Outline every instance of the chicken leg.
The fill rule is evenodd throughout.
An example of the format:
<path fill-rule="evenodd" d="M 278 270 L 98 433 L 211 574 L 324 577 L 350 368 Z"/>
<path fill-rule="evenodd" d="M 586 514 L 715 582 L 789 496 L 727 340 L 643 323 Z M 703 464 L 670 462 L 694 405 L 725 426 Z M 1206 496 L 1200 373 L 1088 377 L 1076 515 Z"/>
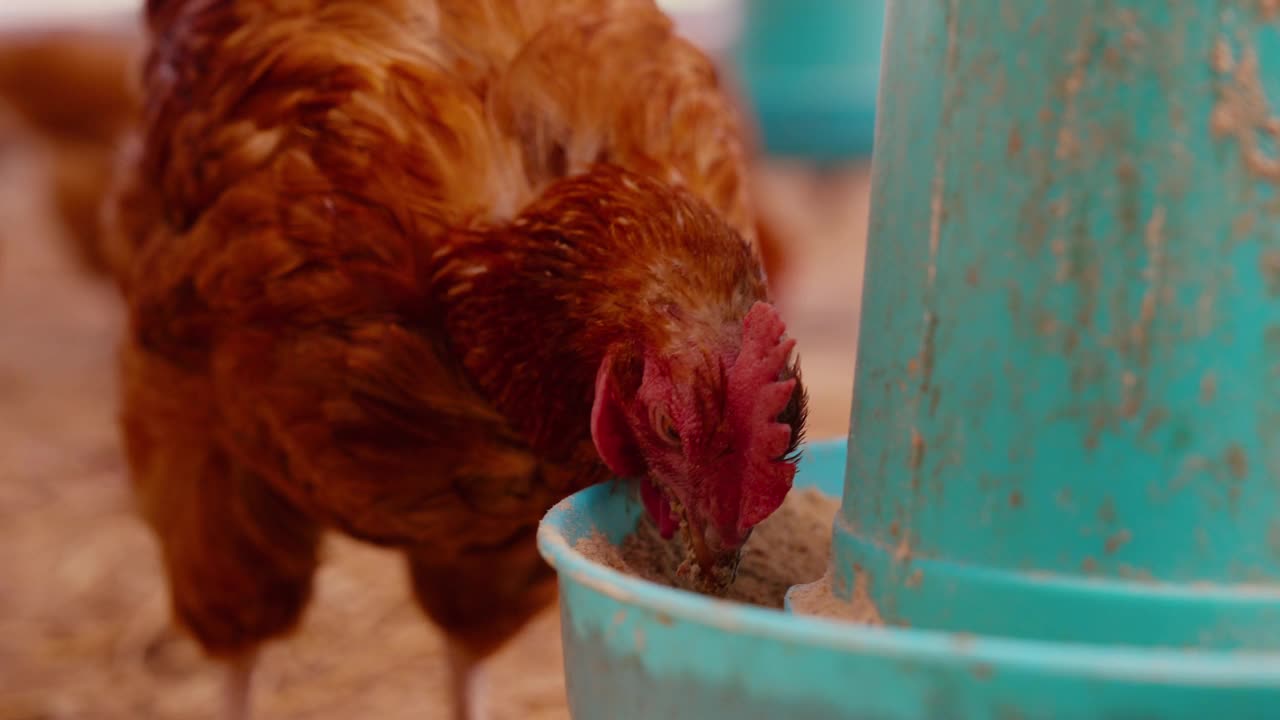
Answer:
<path fill-rule="evenodd" d="M 452 638 L 448 641 L 448 656 L 451 698 L 454 720 L 488 720 L 489 716 L 484 689 L 482 659 L 465 643 Z"/>
<path fill-rule="evenodd" d="M 226 720 L 251 720 L 251 694 L 253 673 L 256 662 L 256 652 L 251 652 L 229 661 L 225 682 L 224 712 Z"/>
<path fill-rule="evenodd" d="M 485 720 L 489 717 L 484 684 L 484 662 L 520 631 L 531 618 L 554 601 L 556 596 L 555 573 L 539 557 L 535 543 L 536 524 L 532 524 L 504 542 L 483 548 L 468 548 L 458 555 L 444 554 L 430 544 L 406 548 L 412 588 L 419 605 L 442 631 L 445 637 L 453 716 L 458 720 Z"/>

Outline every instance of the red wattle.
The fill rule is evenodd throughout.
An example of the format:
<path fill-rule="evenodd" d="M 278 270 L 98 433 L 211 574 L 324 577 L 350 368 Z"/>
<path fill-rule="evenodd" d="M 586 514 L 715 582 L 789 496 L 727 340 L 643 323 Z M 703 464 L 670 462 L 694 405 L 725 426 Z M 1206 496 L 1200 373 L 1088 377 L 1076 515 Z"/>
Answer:
<path fill-rule="evenodd" d="M 647 510 L 657 525 L 660 535 L 665 539 L 670 539 L 678 528 L 679 522 L 666 497 L 653 482 L 646 478 L 642 481 L 641 490 L 642 500 Z"/>

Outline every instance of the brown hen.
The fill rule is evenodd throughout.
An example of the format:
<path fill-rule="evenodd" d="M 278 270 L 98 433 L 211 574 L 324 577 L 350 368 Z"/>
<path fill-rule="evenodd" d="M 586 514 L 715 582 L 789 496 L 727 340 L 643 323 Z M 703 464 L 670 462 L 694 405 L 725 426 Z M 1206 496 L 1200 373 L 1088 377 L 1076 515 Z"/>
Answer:
<path fill-rule="evenodd" d="M 679 38 L 651 0 L 151 0 L 143 122 L 127 149 L 110 214 L 109 258 L 130 310 L 129 333 L 122 350 L 124 435 L 140 506 L 163 551 L 175 614 L 210 654 L 232 662 L 232 713 L 246 715 L 248 670 L 259 644 L 292 629 L 307 602 L 321 531 L 333 529 L 404 552 L 417 601 L 450 640 L 460 716 L 468 716 L 471 670 L 554 597 L 553 575 L 533 545 L 537 522 L 554 501 L 613 474 L 642 478 L 645 502 L 667 535 L 683 527 L 695 571 L 714 589 L 729 581 L 750 530 L 779 506 L 791 483 L 804 423 L 804 392 L 756 250 L 739 124 L 707 58 Z"/>

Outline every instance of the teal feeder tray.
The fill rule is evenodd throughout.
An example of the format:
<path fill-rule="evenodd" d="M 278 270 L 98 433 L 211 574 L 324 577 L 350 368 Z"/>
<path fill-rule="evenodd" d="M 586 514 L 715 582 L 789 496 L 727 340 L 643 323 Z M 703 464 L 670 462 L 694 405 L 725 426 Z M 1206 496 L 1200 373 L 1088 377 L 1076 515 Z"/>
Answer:
<path fill-rule="evenodd" d="M 556 506 L 543 522 L 539 546 L 559 572 L 569 695 L 575 718 L 791 718 L 921 720 L 928 718 L 1275 718 L 1280 711 L 1280 317 L 1279 162 L 1271 106 L 1280 95 L 1280 9 L 1255 0 L 1008 3 L 1002 0 L 889 1 L 857 376 L 849 443 L 811 445 L 795 484 L 844 491 L 832 532 L 835 587 L 845 594 L 859 576 L 888 626 L 875 628 L 726 603 L 618 574 L 577 554 L 573 543 L 595 529 L 617 541 L 633 528 L 641 508 L 622 484 L 593 487 Z"/>
<path fill-rule="evenodd" d="M 1280 654 L 1110 646 L 975 636 L 969 633 L 905 628 L 872 628 L 728 602 L 653 584 L 597 564 L 573 549 L 576 543 L 598 531 L 617 543 L 633 530 L 644 509 L 637 495 L 625 481 L 588 488 L 555 506 L 544 519 L 537 538 L 542 553 L 558 571 L 567 689 L 574 720 L 920 720 L 983 718 L 1144 718 L 1203 720 L 1212 712 L 1231 718 L 1274 718 L 1280 699 Z M 794 485 L 836 494 L 846 465 L 844 442 L 810 443 Z"/>

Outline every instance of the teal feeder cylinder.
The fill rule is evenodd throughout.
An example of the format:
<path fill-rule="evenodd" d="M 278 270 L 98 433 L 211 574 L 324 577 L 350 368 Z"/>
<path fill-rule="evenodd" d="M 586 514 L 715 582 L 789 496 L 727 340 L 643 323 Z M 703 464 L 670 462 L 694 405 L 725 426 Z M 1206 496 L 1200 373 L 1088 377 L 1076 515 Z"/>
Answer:
<path fill-rule="evenodd" d="M 1280 237 L 1277 233 L 1280 114 L 1280 3 L 1245 1 L 1062 0 L 1038 2 L 896 0 L 889 5 L 854 408 L 842 513 L 834 533 L 835 565 L 847 593 L 857 568 L 886 620 L 919 628 L 1062 642 L 1228 649 L 1280 650 Z"/>

